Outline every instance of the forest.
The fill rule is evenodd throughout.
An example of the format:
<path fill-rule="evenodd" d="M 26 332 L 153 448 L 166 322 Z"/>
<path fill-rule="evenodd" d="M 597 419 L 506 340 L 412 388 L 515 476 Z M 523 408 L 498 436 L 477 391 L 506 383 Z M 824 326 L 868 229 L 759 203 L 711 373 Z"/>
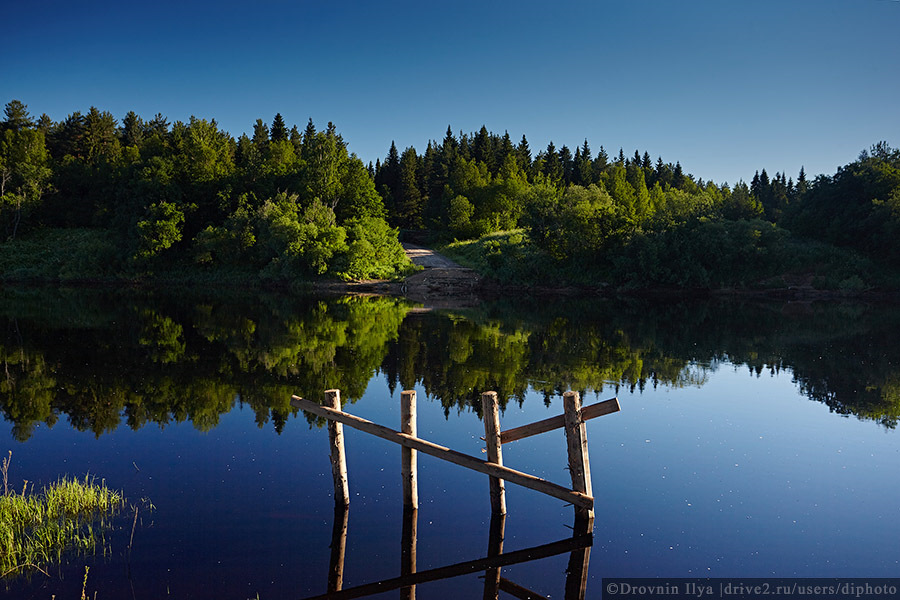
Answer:
<path fill-rule="evenodd" d="M 258 118 L 250 135 L 234 138 L 212 119 L 170 123 L 161 113 L 147 120 L 130 111 L 120 122 L 110 113 L 93 107 L 56 123 L 46 115 L 34 119 L 21 101 L 8 102 L 0 128 L 0 211 L 4 240 L 0 245 L 0 278 L 6 281 L 308 281 L 323 278 L 351 280 L 397 278 L 412 270 L 397 239 L 403 238 L 430 243 L 499 282 L 532 285 L 572 284 L 619 289 L 655 287 L 689 289 L 806 287 L 854 292 L 898 286 L 900 215 L 900 151 L 880 141 L 833 174 L 808 179 L 803 169 L 795 177 L 756 169 L 750 183 L 720 184 L 686 173 L 682 166 L 640 151 L 609 153 L 602 145 L 595 153 L 586 139 L 572 150 L 565 144 L 532 151 L 525 136 L 515 143 L 507 132 L 455 133 L 449 125 L 442 139 L 430 141 L 421 155 L 413 146 L 400 151 L 392 141 L 383 161 L 367 165 L 352 153 L 332 122 L 319 131 L 311 119 L 302 131 L 276 114 L 269 124 Z"/>

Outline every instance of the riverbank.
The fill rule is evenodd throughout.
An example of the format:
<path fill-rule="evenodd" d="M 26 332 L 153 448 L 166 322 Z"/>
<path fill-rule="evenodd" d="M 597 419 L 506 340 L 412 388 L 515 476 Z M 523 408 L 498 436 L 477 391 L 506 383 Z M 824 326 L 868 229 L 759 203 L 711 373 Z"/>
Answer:
<path fill-rule="evenodd" d="M 478 239 L 439 245 L 433 249 L 406 243 L 404 249 L 413 266 L 405 277 L 393 279 L 344 280 L 335 278 L 266 277 L 249 265 L 240 264 L 211 268 L 188 261 L 159 262 L 141 272 L 132 272 L 117 263 L 111 243 L 96 230 L 50 230 L 20 240 L 0 244 L 0 283 L 9 286 L 52 285 L 187 289 L 191 288 L 307 291 L 329 295 L 377 295 L 403 297 L 433 307 L 470 306 L 499 295 L 544 297 L 591 296 L 697 297 L 712 296 L 763 297 L 793 300 L 831 300 L 848 299 L 900 301 L 900 276 L 873 265 L 871 261 L 843 249 L 802 247 L 778 273 L 742 273 L 738 264 L 729 280 L 705 285 L 675 285 L 644 278 L 638 273 L 616 278 L 616 271 L 595 262 L 560 262 L 530 246 L 521 231 L 494 233 Z"/>

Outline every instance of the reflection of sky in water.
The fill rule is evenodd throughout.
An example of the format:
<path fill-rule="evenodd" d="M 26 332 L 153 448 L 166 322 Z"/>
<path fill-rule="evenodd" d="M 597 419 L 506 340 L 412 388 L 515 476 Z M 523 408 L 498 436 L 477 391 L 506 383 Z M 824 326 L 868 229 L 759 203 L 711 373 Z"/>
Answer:
<path fill-rule="evenodd" d="M 701 387 L 645 389 L 643 393 L 618 392 L 623 411 L 590 421 L 588 431 L 597 513 L 587 595 L 597 593 L 603 576 L 894 576 L 899 568 L 894 550 L 900 529 L 896 467 L 900 455 L 900 436 L 873 423 L 830 414 L 826 406 L 801 397 L 789 373 L 753 375 L 722 363 L 714 370 L 697 369 L 707 382 Z M 325 592 L 333 516 L 326 430 L 310 428 L 302 418 L 289 420 L 282 435 L 275 435 L 271 423 L 257 429 L 252 411 L 235 409 L 207 434 L 187 424 L 129 430 L 124 426 L 97 439 L 59 422 L 51 431 L 41 424 L 27 443 L 6 442 L 13 452 L 10 480 L 49 482 L 61 474 L 96 473 L 134 500 L 148 496 L 158 508 L 136 533 L 130 572 L 140 597 L 172 597 L 296 598 Z M 400 447 L 345 427 L 351 497 L 344 588 L 399 575 L 401 526 Z M 418 571 L 482 557 L 487 553 L 490 508 L 487 477 L 419 454 Z M 573 510 L 554 498 L 507 484 L 506 552 L 556 541 L 569 536 Z M 419 391 L 418 430 L 422 438 L 480 457 L 482 425 L 471 411 L 444 417 L 442 407 Z M 559 430 L 503 446 L 506 465 L 567 485 L 564 434 Z M 562 597 L 567 555 L 503 569 L 504 576 L 547 596 Z M 391 427 L 399 428 L 399 390 L 391 397 L 380 375 L 349 412 Z M 96 588 L 99 598 L 131 594 L 126 569 L 120 561 L 104 565 L 102 560 L 91 566 L 89 591 Z M 478 574 L 417 586 L 418 598 L 480 597 L 483 583 Z M 560 398 L 548 409 L 537 394 L 529 394 L 522 408 L 512 401 L 500 419 L 506 429 L 561 413 Z M 75 559 L 61 587 L 42 578 L 33 597 L 78 597 L 85 559 Z M 114 543 L 117 557 L 126 543 L 131 521 Z M 586 404 L 611 397 L 612 391 L 585 397 Z M 12 589 L 7 597 L 30 597 Z"/>

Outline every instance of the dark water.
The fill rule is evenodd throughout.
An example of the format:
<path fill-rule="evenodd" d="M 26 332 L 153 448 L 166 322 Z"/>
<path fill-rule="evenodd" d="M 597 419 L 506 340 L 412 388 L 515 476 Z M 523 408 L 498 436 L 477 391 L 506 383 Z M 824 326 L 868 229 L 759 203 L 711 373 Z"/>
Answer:
<path fill-rule="evenodd" d="M 50 483 L 62 475 L 95 474 L 136 502 L 149 497 L 156 510 L 141 508 L 130 554 L 127 550 L 134 514 L 123 516 L 104 556 L 76 556 L 28 579 L 6 577 L 0 597 L 80 599 L 85 566 L 90 566 L 87 593 L 102 598 L 308 598 L 328 591 L 335 520 L 327 432 L 320 421 L 290 407 L 291 393 L 319 401 L 324 389 L 340 388 L 347 412 L 399 429 L 401 389 L 417 390 L 420 437 L 481 457 L 480 392 L 496 389 L 502 402 L 501 426 L 506 429 L 562 413 L 561 393 L 580 390 L 586 404 L 618 395 L 622 411 L 590 421 L 587 426 L 596 510 L 585 598 L 599 598 L 601 577 L 676 576 L 890 577 L 900 572 L 897 542 L 900 537 L 900 438 L 895 428 L 900 411 L 900 312 L 890 306 L 730 301 L 667 302 L 554 300 L 513 305 L 499 301 L 470 311 L 423 312 L 399 300 L 363 298 L 321 299 L 288 296 L 170 297 L 79 290 L 0 293 L 3 437 L 0 453 L 13 450 L 10 482 Z M 351 499 L 344 539 L 343 588 L 397 578 L 410 549 L 402 503 L 399 446 L 345 428 Z M 483 558 L 492 553 L 488 477 L 420 454 L 415 546 L 418 572 Z M 504 554 L 572 539 L 573 509 L 560 501 L 508 483 Z M 559 430 L 503 446 L 504 464 L 567 486 L 565 436 Z M 501 576 L 548 598 L 565 598 L 570 551 L 502 568 Z M 416 598 L 481 598 L 486 583 L 480 571 L 417 585 Z M 397 598 L 396 589 L 370 598 Z"/>

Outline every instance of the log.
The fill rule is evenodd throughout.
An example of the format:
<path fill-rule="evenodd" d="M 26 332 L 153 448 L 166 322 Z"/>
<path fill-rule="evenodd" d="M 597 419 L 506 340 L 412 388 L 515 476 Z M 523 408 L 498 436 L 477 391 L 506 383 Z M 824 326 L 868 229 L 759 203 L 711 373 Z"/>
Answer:
<path fill-rule="evenodd" d="M 341 411 L 326 407 L 296 396 L 292 396 L 291 406 L 349 426 L 455 464 L 523 486 L 569 502 L 576 506 L 591 509 L 594 503 L 593 498 L 586 494 L 577 492 L 534 476 L 500 465 L 496 465 L 428 441 L 402 433 Z"/>
<path fill-rule="evenodd" d="M 508 443 L 566 426 L 564 415 L 558 415 L 547 419 L 501 432 L 501 443 Z M 620 411 L 620 407 L 617 398 L 607 400 L 590 405 L 581 409 L 582 419 L 587 420 Z"/>

